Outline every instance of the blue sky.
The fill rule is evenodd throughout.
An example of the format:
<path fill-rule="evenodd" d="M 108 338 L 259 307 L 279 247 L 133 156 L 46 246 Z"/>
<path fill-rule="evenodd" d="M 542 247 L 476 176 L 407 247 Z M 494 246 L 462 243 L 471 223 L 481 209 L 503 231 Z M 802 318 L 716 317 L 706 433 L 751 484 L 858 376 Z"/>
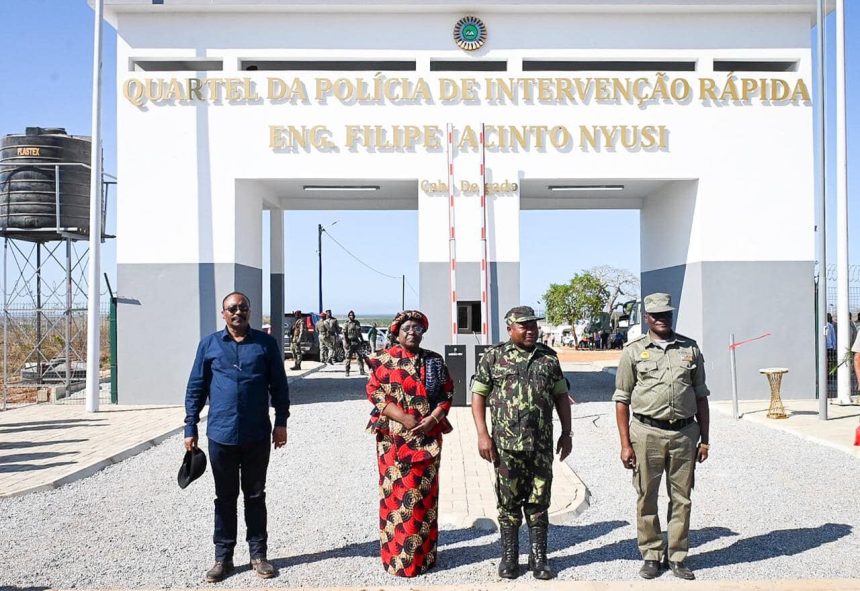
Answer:
<path fill-rule="evenodd" d="M 4 81 L 0 95 L 0 134 L 23 132 L 26 126 L 64 127 L 72 134 L 90 135 L 93 12 L 85 0 L 0 0 L 0 78 Z M 565 282 L 577 271 L 603 263 L 639 272 L 639 230 L 638 211 L 526 211 L 521 216 L 521 302 L 535 306 L 550 282 Z M 315 309 L 317 300 L 317 224 L 330 225 L 330 234 L 357 257 L 378 269 L 379 252 L 394 238 L 402 248 L 385 250 L 386 275 L 407 275 L 406 305 L 418 306 L 417 238 L 417 212 L 326 212 L 286 212 L 287 292 L 286 309 Z M 390 313 L 400 307 L 401 281 L 376 274 L 355 260 L 332 241 L 324 238 L 323 249 L 325 306 L 340 314 L 354 308 L 359 314 Z M 846 2 L 848 80 L 849 212 L 852 228 L 860 223 L 860 201 L 856 149 L 852 155 L 852 143 L 860 132 L 860 66 L 860 2 Z M 103 129 L 107 173 L 116 171 L 115 33 L 105 26 Z M 103 252 L 103 267 L 116 286 L 115 247 L 109 242 Z M 834 57 L 831 15 L 829 26 L 828 72 L 833 86 Z M 831 246 L 836 233 L 833 226 L 834 204 L 829 204 L 829 234 Z M 858 239 L 851 239 L 852 262 L 860 263 Z M 836 190 L 832 175 L 829 181 L 831 201 Z M 831 103 L 829 128 L 832 132 L 833 107 Z M 116 231 L 110 215 L 108 232 Z M 835 251 L 830 247 L 830 262 L 835 262 Z"/>

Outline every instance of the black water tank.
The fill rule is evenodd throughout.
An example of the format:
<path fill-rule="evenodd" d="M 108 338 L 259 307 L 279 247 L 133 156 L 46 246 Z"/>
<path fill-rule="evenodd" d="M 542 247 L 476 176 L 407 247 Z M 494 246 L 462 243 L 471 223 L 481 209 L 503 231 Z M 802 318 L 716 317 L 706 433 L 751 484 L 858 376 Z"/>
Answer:
<path fill-rule="evenodd" d="M 56 210 L 56 177 L 54 164 L 63 164 L 59 169 L 60 228 L 87 232 L 89 227 L 90 171 L 91 138 L 82 136 L 70 136 L 61 128 L 28 127 L 24 135 L 11 133 L 0 139 L 0 234 L 17 234 L 29 230 L 52 229 L 57 227 Z M 86 164 L 86 167 L 70 163 Z"/>

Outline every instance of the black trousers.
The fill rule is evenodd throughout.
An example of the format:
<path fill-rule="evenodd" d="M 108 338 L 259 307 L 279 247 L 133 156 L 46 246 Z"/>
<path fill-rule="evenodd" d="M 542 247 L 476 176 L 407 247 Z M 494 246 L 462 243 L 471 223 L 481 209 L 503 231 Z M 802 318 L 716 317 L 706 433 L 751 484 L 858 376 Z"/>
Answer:
<path fill-rule="evenodd" d="M 266 558 L 267 550 L 267 514 L 265 502 L 265 483 L 271 448 L 271 441 L 267 437 L 258 442 L 240 445 L 225 445 L 209 440 L 209 458 L 215 485 L 216 498 L 214 502 L 214 531 L 215 559 L 220 561 L 231 560 L 237 540 L 237 503 L 240 486 L 244 497 L 244 509 L 250 558 Z"/>

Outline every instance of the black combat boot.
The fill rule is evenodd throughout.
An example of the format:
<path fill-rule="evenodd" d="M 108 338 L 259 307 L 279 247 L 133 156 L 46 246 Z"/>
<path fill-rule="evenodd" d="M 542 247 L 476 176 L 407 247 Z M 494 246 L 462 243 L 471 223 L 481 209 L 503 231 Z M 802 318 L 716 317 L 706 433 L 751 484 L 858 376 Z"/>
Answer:
<path fill-rule="evenodd" d="M 548 566 L 547 551 L 547 529 L 548 527 L 546 523 L 538 523 L 529 526 L 530 547 L 529 562 L 528 566 L 536 579 L 547 580 L 554 578 L 557 574 Z"/>
<path fill-rule="evenodd" d="M 516 579 L 519 575 L 519 555 L 518 532 L 519 528 L 511 525 L 500 525 L 502 555 L 498 570 L 499 577 L 509 579 Z"/>

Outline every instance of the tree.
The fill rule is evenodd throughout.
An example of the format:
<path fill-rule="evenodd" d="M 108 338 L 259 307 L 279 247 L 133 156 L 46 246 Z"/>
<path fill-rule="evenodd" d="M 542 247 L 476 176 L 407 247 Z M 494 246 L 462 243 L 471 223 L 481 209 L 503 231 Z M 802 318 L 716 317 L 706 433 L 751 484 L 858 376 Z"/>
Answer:
<path fill-rule="evenodd" d="M 606 265 L 601 265 L 590 268 L 586 272 L 598 279 L 609 295 L 608 296 L 604 310 L 611 313 L 619 296 L 623 295 L 636 298 L 639 294 L 640 284 L 639 277 L 625 269 L 621 269 Z"/>
<path fill-rule="evenodd" d="M 591 320 L 598 317 L 610 294 L 600 280 L 588 271 L 575 274 L 568 284 L 551 284 L 543 297 L 547 318 L 551 324 L 569 324 L 574 327 L 576 322 L 581 319 Z"/>

